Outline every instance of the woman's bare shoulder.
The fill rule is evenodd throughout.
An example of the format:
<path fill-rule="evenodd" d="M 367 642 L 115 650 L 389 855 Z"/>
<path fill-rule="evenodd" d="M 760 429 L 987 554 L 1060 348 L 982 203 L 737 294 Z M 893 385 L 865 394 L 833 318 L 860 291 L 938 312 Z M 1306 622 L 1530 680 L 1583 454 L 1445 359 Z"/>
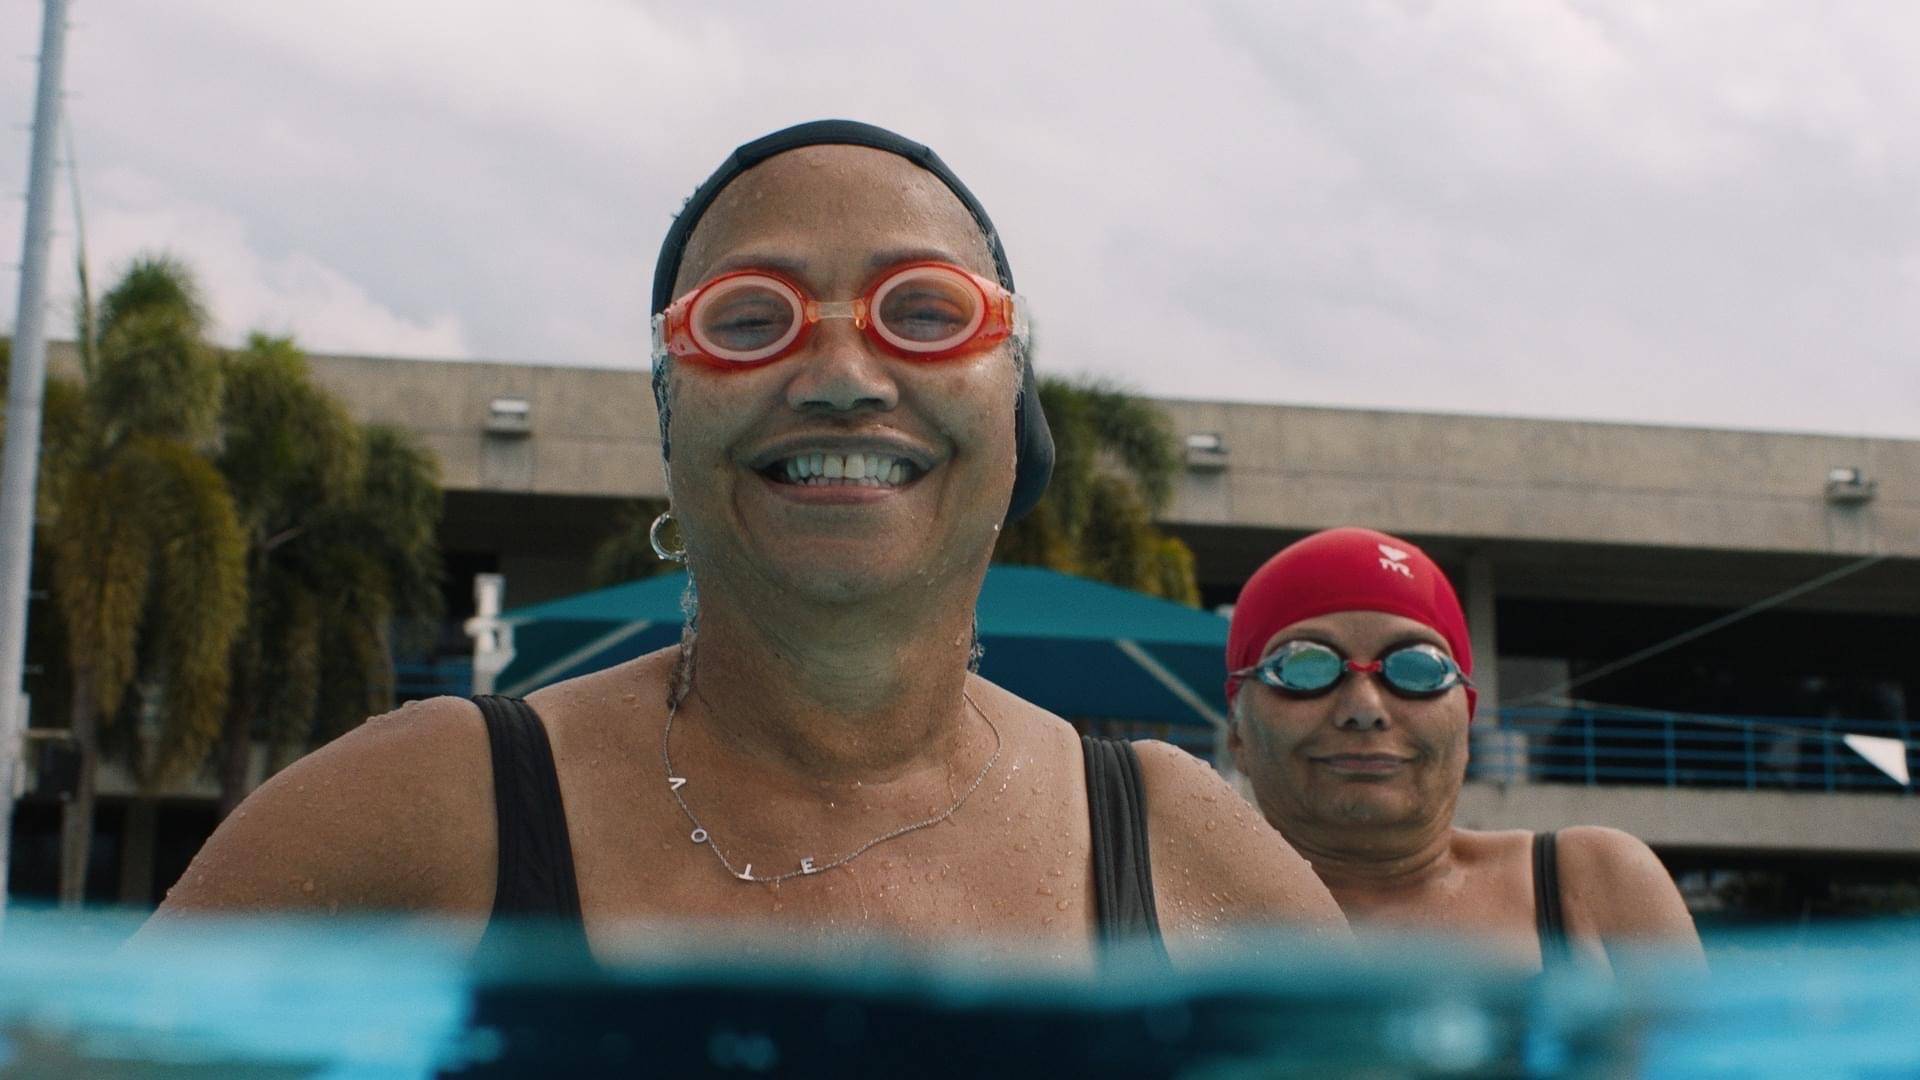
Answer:
<path fill-rule="evenodd" d="M 1701 954 L 1698 936 L 1687 908 L 1665 866 L 1643 841 L 1619 829 L 1597 826 L 1579 826 L 1559 830 L 1557 849 L 1562 897 L 1572 926 L 1592 933 L 1608 945 L 1666 943 L 1695 958 Z"/>
<path fill-rule="evenodd" d="M 1148 812 L 1149 847 L 1162 926 L 1177 957 L 1182 938 L 1212 938 L 1234 926 L 1303 925 L 1337 940 L 1346 937 L 1346 922 L 1333 898 L 1304 858 L 1208 764 L 1165 742 L 1144 740 L 1133 743 L 1140 764 Z"/>
<path fill-rule="evenodd" d="M 415 703 L 371 720 L 278 772 L 243 802 L 216 830 L 162 904 L 157 920 L 196 912 L 293 910 L 297 911 L 438 910 L 483 916 L 491 902 L 495 843 L 490 750 L 483 720 L 471 701 L 442 698 Z"/>

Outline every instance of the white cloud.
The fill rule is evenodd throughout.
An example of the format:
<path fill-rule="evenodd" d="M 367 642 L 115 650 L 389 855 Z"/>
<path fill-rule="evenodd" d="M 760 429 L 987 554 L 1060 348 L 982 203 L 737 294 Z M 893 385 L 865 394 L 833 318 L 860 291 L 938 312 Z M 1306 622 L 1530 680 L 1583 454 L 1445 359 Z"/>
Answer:
<path fill-rule="evenodd" d="M 422 318 L 406 318 L 378 302 L 339 269 L 298 251 L 266 256 L 251 243 L 245 224 L 236 216 L 173 191 L 129 170 L 110 170 L 97 177 L 86 194 L 89 258 L 96 291 L 107 287 L 135 256 L 161 252 L 180 258 L 191 268 L 209 301 L 216 337 L 234 345 L 254 331 L 294 336 L 308 350 L 442 358 L 466 357 L 472 352 L 456 315 L 441 311 Z M 50 254 L 50 293 L 57 313 L 49 324 L 56 334 L 66 331 L 75 294 L 73 250 L 70 233 L 59 238 Z"/>

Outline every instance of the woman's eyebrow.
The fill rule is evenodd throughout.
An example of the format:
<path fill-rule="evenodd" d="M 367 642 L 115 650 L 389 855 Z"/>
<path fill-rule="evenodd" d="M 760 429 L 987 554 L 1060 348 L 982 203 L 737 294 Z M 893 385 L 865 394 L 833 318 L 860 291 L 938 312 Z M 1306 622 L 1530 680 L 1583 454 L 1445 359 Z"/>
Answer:
<path fill-rule="evenodd" d="M 941 262 L 959 266 L 966 265 L 959 257 L 950 252 L 931 247 L 887 248 L 873 253 L 868 260 L 869 269 L 876 270 L 911 262 Z"/>
<path fill-rule="evenodd" d="M 703 276 L 703 280 L 725 273 L 742 269 L 760 269 L 773 270 L 794 278 L 803 277 L 809 265 L 805 258 L 791 255 L 747 251 L 730 254 L 716 261 Z"/>
<path fill-rule="evenodd" d="M 1423 633 L 1409 633 L 1400 636 L 1378 649 L 1380 655 L 1414 645 L 1426 645 L 1438 648 L 1451 655 L 1451 651 L 1443 639 Z"/>
<path fill-rule="evenodd" d="M 776 271 L 791 277 L 804 279 L 811 264 L 807 258 L 787 253 L 759 252 L 749 250 L 731 253 L 717 260 L 702 276 L 702 280 L 740 269 L 764 269 Z M 965 266 L 952 252 L 933 247 L 900 247 L 877 250 L 867 258 L 868 269 L 875 271 L 911 262 L 941 262 Z"/>
<path fill-rule="evenodd" d="M 1344 656 L 1345 652 L 1337 642 L 1333 640 L 1331 634 L 1317 629 L 1310 628 L 1305 630 L 1293 632 L 1273 642 L 1271 647 L 1261 656 L 1270 656 L 1281 646 L 1296 642 L 1308 642 L 1324 646 Z"/>

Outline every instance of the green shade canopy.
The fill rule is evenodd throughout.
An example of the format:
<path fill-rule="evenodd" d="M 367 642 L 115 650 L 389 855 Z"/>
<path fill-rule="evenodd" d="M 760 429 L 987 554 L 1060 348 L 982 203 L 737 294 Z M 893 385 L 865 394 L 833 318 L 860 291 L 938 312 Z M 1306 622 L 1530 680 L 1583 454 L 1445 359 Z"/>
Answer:
<path fill-rule="evenodd" d="M 1224 724 L 1220 696 L 1228 622 L 1219 616 L 1102 583 L 1033 567 L 996 565 L 989 568 L 978 605 L 983 677 L 1065 718 L 1166 726 L 1180 742 L 1206 745 Z M 673 573 L 508 611 L 501 618 L 513 628 L 513 659 L 496 680 L 500 693 L 518 695 L 670 645 L 679 639 L 686 575 Z"/>

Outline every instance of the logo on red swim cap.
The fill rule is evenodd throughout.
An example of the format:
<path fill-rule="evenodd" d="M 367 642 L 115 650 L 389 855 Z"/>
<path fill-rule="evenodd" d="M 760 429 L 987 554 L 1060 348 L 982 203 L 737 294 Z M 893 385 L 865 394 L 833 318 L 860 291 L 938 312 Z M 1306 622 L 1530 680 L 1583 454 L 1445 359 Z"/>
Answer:
<path fill-rule="evenodd" d="M 1377 611 L 1413 619 L 1439 632 L 1464 673 L 1472 675 L 1471 645 L 1463 612 L 1450 582 L 1439 568 L 1418 546 L 1386 534 L 1354 526 L 1318 532 L 1282 550 L 1251 576 L 1243 588 L 1234 609 L 1226 659 L 1229 672 L 1256 665 L 1265 646 L 1282 628 L 1319 615 L 1352 610 Z M 1229 704 L 1238 691 L 1238 681 L 1229 679 L 1226 689 Z M 1477 704 L 1477 692 L 1467 687 L 1470 718 Z"/>
<path fill-rule="evenodd" d="M 1378 549 L 1384 557 L 1381 561 L 1381 566 L 1390 571 L 1402 574 L 1410 578 L 1412 574 L 1411 568 L 1406 565 L 1406 560 L 1410 557 L 1410 553 L 1394 546 L 1385 543 L 1377 545 Z"/>

